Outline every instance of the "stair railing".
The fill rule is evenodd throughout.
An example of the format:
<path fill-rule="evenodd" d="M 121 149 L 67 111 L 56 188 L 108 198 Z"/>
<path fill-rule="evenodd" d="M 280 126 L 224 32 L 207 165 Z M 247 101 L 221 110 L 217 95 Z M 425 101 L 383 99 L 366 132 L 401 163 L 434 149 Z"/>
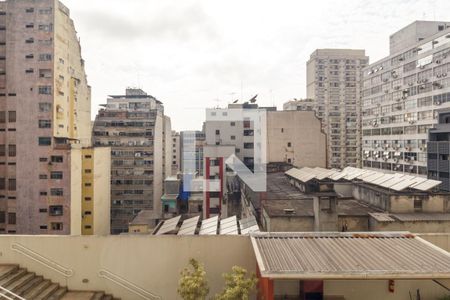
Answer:
<path fill-rule="evenodd" d="M 157 300 L 162 299 L 161 297 L 150 292 L 145 290 L 142 288 L 123 278 L 105 269 L 101 269 L 98 273 L 99 277 L 107 279 L 124 288 L 144 299 L 149 300 Z"/>
<path fill-rule="evenodd" d="M 67 278 L 73 276 L 73 270 L 65 267 L 50 259 L 18 243 L 12 243 L 11 245 L 11 249 L 43 265 L 48 268 L 53 270 Z"/>
<path fill-rule="evenodd" d="M 0 287 L 0 296 L 8 300 L 26 300 L 25 298 L 21 297 L 20 296 L 5 288 L 1 286 Z"/>

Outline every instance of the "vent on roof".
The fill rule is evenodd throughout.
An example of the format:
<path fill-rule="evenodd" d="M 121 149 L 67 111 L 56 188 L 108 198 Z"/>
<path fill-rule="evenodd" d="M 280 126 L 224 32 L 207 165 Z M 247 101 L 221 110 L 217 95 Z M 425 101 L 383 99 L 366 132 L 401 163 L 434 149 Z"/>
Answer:
<path fill-rule="evenodd" d="M 283 209 L 283 210 L 285 214 L 290 215 L 295 214 L 295 210 L 291 208 L 287 208 Z"/>

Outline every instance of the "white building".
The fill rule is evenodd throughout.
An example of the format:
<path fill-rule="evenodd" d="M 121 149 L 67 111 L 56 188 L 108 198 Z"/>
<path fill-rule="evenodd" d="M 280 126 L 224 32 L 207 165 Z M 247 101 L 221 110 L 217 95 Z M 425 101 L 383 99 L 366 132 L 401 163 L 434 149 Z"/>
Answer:
<path fill-rule="evenodd" d="M 450 22 L 431 22 L 417 21 L 390 36 L 390 55 L 372 64 L 363 70 L 362 120 L 363 148 L 363 167 L 398 172 L 405 172 L 427 176 L 427 148 L 428 131 L 437 121 L 437 110 L 450 107 L 450 79 L 447 75 L 450 71 L 450 59 L 446 57 L 450 54 Z"/>

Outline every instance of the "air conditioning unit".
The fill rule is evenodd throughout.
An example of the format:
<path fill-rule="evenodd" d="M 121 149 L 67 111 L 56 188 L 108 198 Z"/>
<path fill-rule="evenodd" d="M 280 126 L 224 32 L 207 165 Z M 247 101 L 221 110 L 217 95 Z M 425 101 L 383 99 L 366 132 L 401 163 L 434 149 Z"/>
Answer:
<path fill-rule="evenodd" d="M 405 147 L 406 152 L 407 151 L 410 151 L 411 149 L 411 147 Z"/>
<path fill-rule="evenodd" d="M 439 101 L 437 101 L 436 100 L 435 105 L 441 105 L 441 102 Z"/>
<path fill-rule="evenodd" d="M 436 77 L 441 78 L 442 76 L 442 74 L 437 74 Z"/>
<path fill-rule="evenodd" d="M 447 76 L 447 73 L 443 73 L 442 76 L 445 77 Z"/>

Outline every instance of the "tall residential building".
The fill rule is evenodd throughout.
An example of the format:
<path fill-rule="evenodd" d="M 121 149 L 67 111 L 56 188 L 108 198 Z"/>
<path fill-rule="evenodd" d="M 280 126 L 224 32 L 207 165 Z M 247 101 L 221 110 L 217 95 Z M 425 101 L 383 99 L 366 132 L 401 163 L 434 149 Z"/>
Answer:
<path fill-rule="evenodd" d="M 450 190 L 450 164 L 449 160 L 450 152 L 450 110 L 449 108 L 438 111 L 438 123 L 433 128 L 429 129 L 429 138 L 427 146 L 427 158 L 428 178 L 442 181 L 442 185 L 439 185 L 439 189 L 449 192 Z"/>
<path fill-rule="evenodd" d="M 95 146 L 111 146 L 111 233 L 116 234 L 127 231 L 129 223 L 141 210 L 149 210 L 161 215 L 162 211 L 161 204 L 161 198 L 163 190 L 163 179 L 171 173 L 171 160 L 172 146 L 170 120 L 164 113 L 163 104 L 152 96 L 148 95 L 140 89 L 133 89 L 129 88 L 124 95 L 117 95 L 109 96 L 106 106 L 99 111 L 94 124 L 93 135 L 93 142 Z"/>
<path fill-rule="evenodd" d="M 363 50 L 339 49 L 318 49 L 311 54 L 310 59 L 307 63 L 307 98 L 316 100 L 314 106 L 318 116 L 323 120 L 322 125 L 327 137 L 327 166 L 333 168 L 343 168 L 347 166 L 357 167 L 361 165 L 361 146 L 360 101 L 362 68 L 368 65 L 368 58 Z"/>
<path fill-rule="evenodd" d="M 79 151 L 73 148 L 90 147 L 90 114 L 91 100 L 78 37 L 67 7 L 57 0 L 8 0 L 0 2 L 0 233 L 41 234 L 69 234 L 73 229 L 76 233 L 81 228 L 71 228 L 71 223 L 81 216 L 71 216 L 71 207 L 81 205 L 81 178 L 80 165 L 75 165 L 82 162 Z"/>
<path fill-rule="evenodd" d="M 172 131 L 172 137 L 171 135 L 172 143 L 171 166 L 171 174 L 173 175 L 177 175 L 181 170 L 181 156 L 180 133 L 175 131 Z"/>
<path fill-rule="evenodd" d="M 362 122 L 363 144 L 363 167 L 368 168 L 399 172 L 405 172 L 427 176 L 427 149 L 428 131 L 437 121 L 437 110 L 450 107 L 450 59 L 446 57 L 450 56 L 450 22 L 430 22 L 416 21 L 390 37 L 391 51 L 390 55 L 372 64 L 363 70 Z"/>

